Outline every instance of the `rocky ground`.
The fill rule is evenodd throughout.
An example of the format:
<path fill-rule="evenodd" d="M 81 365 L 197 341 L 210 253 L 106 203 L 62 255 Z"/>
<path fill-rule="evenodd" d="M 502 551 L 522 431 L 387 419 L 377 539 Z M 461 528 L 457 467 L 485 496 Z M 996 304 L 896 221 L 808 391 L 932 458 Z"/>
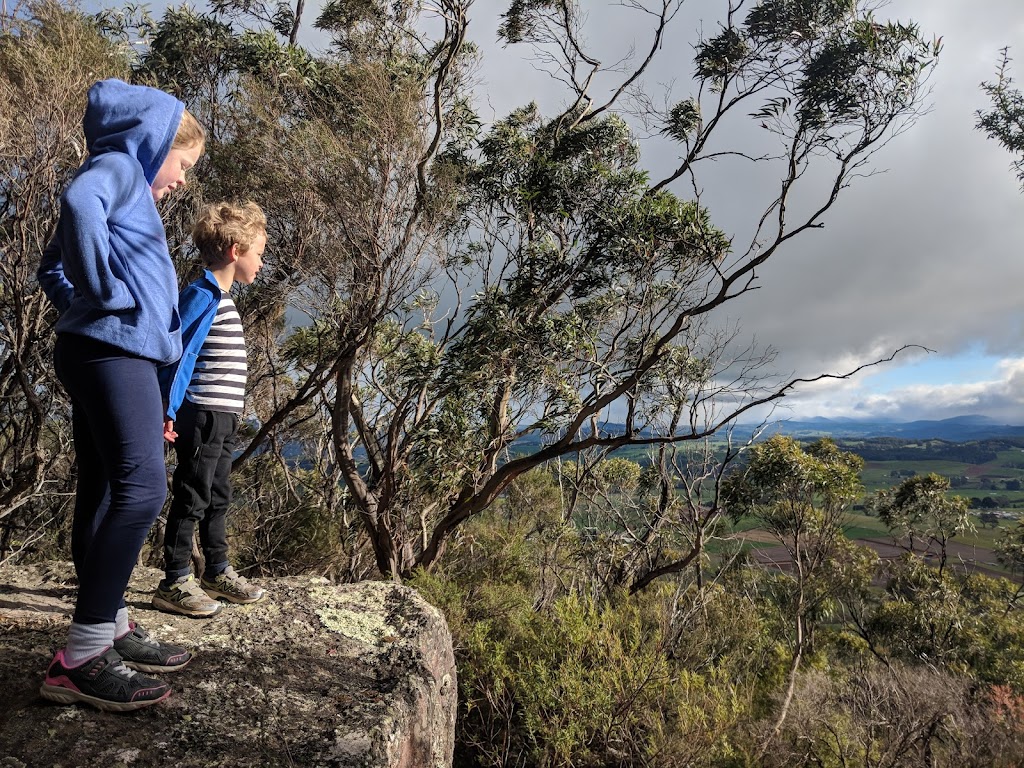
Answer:
<path fill-rule="evenodd" d="M 0 768 L 118 766 L 234 767 L 267 766 L 371 766 L 432 767 L 451 764 L 456 700 L 456 681 L 450 634 L 441 614 L 410 589 L 376 581 L 338 587 L 320 579 L 294 578 L 261 581 L 269 596 L 250 606 L 229 605 L 212 619 L 189 619 L 152 610 L 149 597 L 161 574 L 151 569 L 137 569 L 126 597 L 131 617 L 156 636 L 194 648 L 197 657 L 183 670 L 165 676 L 175 690 L 167 702 L 129 714 L 104 713 L 82 706 L 58 706 L 37 695 L 47 663 L 65 639 L 75 592 L 72 566 L 65 562 L 0 570 Z"/>

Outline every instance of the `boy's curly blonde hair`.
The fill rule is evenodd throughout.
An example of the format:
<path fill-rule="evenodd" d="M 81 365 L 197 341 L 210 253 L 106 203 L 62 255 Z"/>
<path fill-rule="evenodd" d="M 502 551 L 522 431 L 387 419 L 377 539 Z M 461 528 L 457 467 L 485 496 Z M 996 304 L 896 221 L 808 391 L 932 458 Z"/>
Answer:
<path fill-rule="evenodd" d="M 243 253 L 249 250 L 259 235 L 265 235 L 267 220 L 260 206 L 250 201 L 236 203 L 228 202 L 218 202 L 204 206 L 193 228 L 192 236 L 194 244 L 200 252 L 200 257 L 207 266 L 216 265 L 223 261 L 226 251 L 234 244 L 238 244 Z"/>

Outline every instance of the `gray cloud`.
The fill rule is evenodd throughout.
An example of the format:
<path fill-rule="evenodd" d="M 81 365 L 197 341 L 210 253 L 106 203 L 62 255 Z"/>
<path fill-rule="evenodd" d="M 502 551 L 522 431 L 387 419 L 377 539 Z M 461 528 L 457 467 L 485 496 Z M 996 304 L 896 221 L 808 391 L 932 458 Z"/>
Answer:
<path fill-rule="evenodd" d="M 1022 61 L 1017 73 L 1024 79 L 1024 6 L 1017 0 L 989 0 L 983 7 L 954 0 L 899 0 L 877 10 L 877 17 L 917 21 L 926 35 L 943 36 L 944 52 L 932 79 L 931 110 L 876 157 L 875 167 L 886 172 L 857 181 L 827 217 L 825 229 L 809 232 L 766 266 L 759 275 L 760 289 L 734 302 L 728 311 L 750 336 L 778 349 L 777 369 L 804 375 L 839 370 L 886 354 L 904 343 L 919 344 L 951 357 L 979 347 L 996 356 L 1016 355 L 1024 346 L 1024 304 L 1020 296 L 1024 278 L 1024 201 L 1010 167 L 1010 156 L 974 129 L 975 111 L 987 105 L 978 83 L 992 78 L 1001 46 L 1016 46 Z M 525 46 L 503 49 L 494 44 L 498 8 L 474 8 L 475 39 L 483 50 L 480 96 L 497 117 L 532 99 L 553 111 L 565 97 L 559 86 L 529 63 Z M 722 162 L 706 180 L 703 199 L 724 229 L 745 238 L 775 183 L 744 162 Z M 889 416 L 922 417 L 927 411 L 1013 413 L 1024 422 L 1019 400 L 990 388 L 974 397 L 942 399 L 910 389 L 890 392 L 882 399 L 865 390 L 856 402 L 841 395 L 848 385 L 832 385 L 837 401 L 884 409 Z M 694 44 L 707 3 L 690 3 L 677 22 L 646 85 L 654 95 L 675 78 L 675 98 L 686 97 Z M 586 34 L 604 62 L 615 60 L 635 38 L 638 47 L 649 18 L 629 17 L 619 8 L 590 14 Z M 644 141 L 645 163 L 657 175 L 675 162 L 672 148 L 663 141 Z M 750 142 L 749 128 L 731 128 L 728 141 Z M 799 409 L 826 402 L 809 390 Z M 715 20 L 705 15 L 702 27 L 712 35 Z"/>

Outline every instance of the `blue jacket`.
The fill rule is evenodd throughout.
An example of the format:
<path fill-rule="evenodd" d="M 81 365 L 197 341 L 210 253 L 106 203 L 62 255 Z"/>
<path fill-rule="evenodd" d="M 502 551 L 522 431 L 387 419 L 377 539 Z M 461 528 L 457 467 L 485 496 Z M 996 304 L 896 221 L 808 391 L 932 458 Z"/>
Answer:
<path fill-rule="evenodd" d="M 37 275 L 41 287 L 60 314 L 56 327 L 57 332 L 84 336 L 106 342 L 129 353 L 164 364 L 177 360 L 181 353 L 180 323 L 177 306 L 177 276 L 167 248 L 164 227 L 149 188 L 171 147 L 185 107 L 179 100 L 154 88 L 130 85 L 118 80 L 104 80 L 90 87 L 83 123 L 89 155 L 61 197 L 61 208 L 55 234 L 43 253 Z"/>
<path fill-rule="evenodd" d="M 179 299 L 182 327 L 183 352 L 178 362 L 160 369 L 159 373 L 162 391 L 168 393 L 166 417 L 173 421 L 183 401 L 194 371 L 196 360 L 216 316 L 222 295 L 222 291 L 214 276 L 208 269 L 202 277 L 190 284 L 181 292 Z"/>

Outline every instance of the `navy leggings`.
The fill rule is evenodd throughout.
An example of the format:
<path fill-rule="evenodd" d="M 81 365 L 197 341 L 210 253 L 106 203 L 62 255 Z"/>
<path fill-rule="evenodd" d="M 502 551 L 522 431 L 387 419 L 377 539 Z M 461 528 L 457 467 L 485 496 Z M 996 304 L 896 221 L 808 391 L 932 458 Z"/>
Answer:
<path fill-rule="evenodd" d="M 129 355 L 119 348 L 81 336 L 59 334 L 54 353 L 56 374 L 71 398 L 73 413 L 73 434 L 78 466 L 78 480 L 72 536 L 72 554 L 79 581 L 79 591 L 73 621 L 86 624 L 114 622 L 118 608 L 124 606 L 124 592 L 148 532 L 160 511 L 168 491 L 163 451 L 163 409 L 155 362 Z"/>

